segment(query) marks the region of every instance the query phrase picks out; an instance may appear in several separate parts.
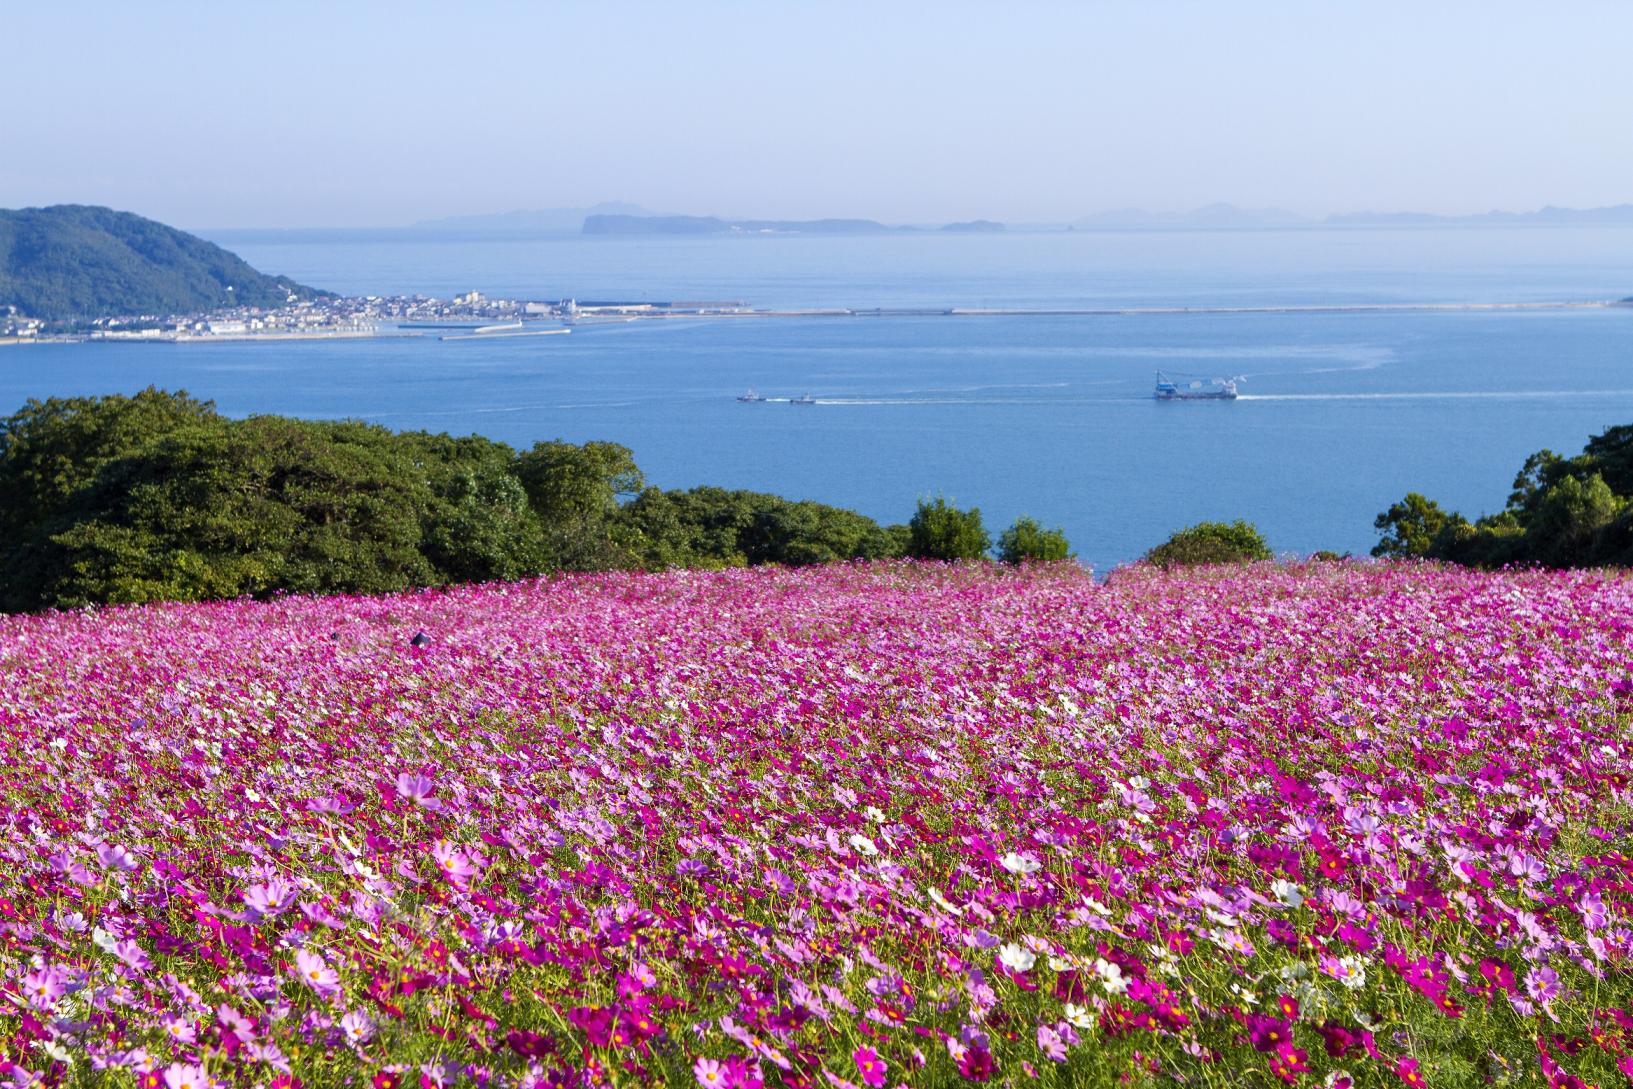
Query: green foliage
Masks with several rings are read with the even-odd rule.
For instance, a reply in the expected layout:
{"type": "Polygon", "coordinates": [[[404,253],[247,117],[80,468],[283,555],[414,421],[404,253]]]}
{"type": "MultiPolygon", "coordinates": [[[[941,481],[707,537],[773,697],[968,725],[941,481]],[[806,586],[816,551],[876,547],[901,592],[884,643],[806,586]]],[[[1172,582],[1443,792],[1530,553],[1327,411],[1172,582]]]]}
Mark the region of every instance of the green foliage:
{"type": "Polygon", "coordinates": [[[641,492],[645,481],[629,449],[617,444],[596,441],[579,446],[561,442],[541,442],[516,459],[514,471],[532,508],[545,528],[545,551],[552,568],[581,571],[605,570],[631,565],[630,550],[621,542],[617,523],[620,496],[641,492]]]}
{"type": "Polygon", "coordinates": [[[1027,562],[1053,562],[1068,559],[1071,555],[1069,544],[1064,534],[1059,528],[1047,529],[1030,517],[1022,516],[1000,534],[997,547],[999,559],[1005,563],[1016,564],[1027,562]]]}
{"type": "Polygon", "coordinates": [[[1627,502],[1613,493],[1601,475],[1596,472],[1585,480],[1569,475],[1543,492],[1530,519],[1525,523],[1524,540],[1529,558],[1545,566],[1566,567],[1585,559],[1591,562],[1598,554],[1597,544],[1601,535],[1620,515],[1627,502]]]}
{"type": "Polygon", "coordinates": [[[50,321],[73,321],[105,316],[156,315],[193,312],[232,306],[282,307],[290,295],[308,299],[324,294],[285,278],[263,275],[232,253],[195,236],[133,214],[93,206],[65,205],[0,212],[0,307],[12,305],[25,315],[50,321]]]}
{"type": "Polygon", "coordinates": [[[908,526],[909,532],[907,554],[915,558],[948,561],[973,560],[983,558],[991,547],[990,537],[983,525],[979,508],[962,510],[950,504],[945,497],[939,496],[932,500],[920,500],[908,526]]]}
{"type": "Polygon", "coordinates": [[[1424,555],[1435,538],[1457,516],[1448,514],[1435,502],[1416,492],[1412,492],[1375,518],[1374,527],[1385,535],[1371,551],[1372,556],[1397,558],[1424,555]]]}
{"type": "Polygon", "coordinates": [[[1379,556],[1418,556],[1484,568],[1516,564],[1565,567],[1633,564],[1633,425],[1621,425],[1590,438],[1582,454],[1568,458],[1544,448],[1528,457],[1516,477],[1505,510],[1472,523],[1413,492],[1378,517],[1374,527],[1386,533],[1372,553],[1379,556]]]}
{"type": "Polygon", "coordinates": [[[1147,553],[1146,560],[1166,569],[1185,566],[1242,563],[1271,559],[1273,555],[1259,531],[1250,523],[1239,520],[1230,523],[1203,522],[1181,530],[1147,553]]]}
{"type": "Polygon", "coordinates": [[[34,401],[0,423],[0,608],[9,611],[94,603],[208,599],[289,591],[378,593],[449,582],[513,579],[547,571],[775,563],[797,565],[902,556],[909,531],[823,504],[713,487],[671,492],[646,487],[629,449],[610,443],[541,443],[523,454],[488,439],[389,430],[356,422],[313,422],[268,416],[232,421],[188,396],[149,389],[135,396],[34,401]]]}
{"type": "Polygon", "coordinates": [[[775,563],[796,566],[860,559],[865,560],[901,556],[903,549],[899,536],[857,513],[809,501],[792,501],[770,494],[701,487],[685,491],[646,490],[623,508],[618,522],[619,538],[645,568],[738,566],[748,564],[775,563]]]}

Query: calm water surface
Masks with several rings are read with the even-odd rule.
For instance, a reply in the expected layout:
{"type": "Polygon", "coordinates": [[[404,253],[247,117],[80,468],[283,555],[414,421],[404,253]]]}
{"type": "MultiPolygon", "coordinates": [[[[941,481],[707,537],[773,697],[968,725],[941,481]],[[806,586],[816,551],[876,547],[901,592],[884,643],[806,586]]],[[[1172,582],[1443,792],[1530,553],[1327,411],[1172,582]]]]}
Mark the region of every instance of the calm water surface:
{"type": "MultiPolygon", "coordinates": [[[[1575,451],[1592,432],[1633,418],[1633,308],[1529,312],[1171,314],[1106,317],[813,318],[666,321],[579,327],[570,336],[453,343],[421,338],[322,343],[121,346],[82,345],[0,349],[0,404],[15,406],[28,397],[134,391],[150,383],[215,399],[224,412],[362,418],[394,427],[482,433],[521,446],[545,438],[618,440],[632,447],[652,482],[671,488],[710,482],[838,503],[887,521],[905,520],[918,496],[937,491],[981,508],[995,530],[1023,512],[1064,527],[1082,558],[1101,568],[1129,560],[1179,526],[1205,518],[1251,518],[1280,550],[1367,550],[1374,514],[1412,488],[1474,514],[1499,507],[1524,456],[1542,446],[1575,451]],[[1157,367],[1199,376],[1246,375],[1237,403],[1157,404],[1148,395],[1157,367]],[[772,398],[812,393],[818,405],[738,404],[733,398],[751,385],[772,398]]],[[[1438,231],[1145,232],[956,237],[468,241],[322,235],[299,240],[220,236],[256,266],[343,291],[448,294],[477,287],[495,296],[739,300],[762,306],[1256,306],[1607,299],[1633,294],[1633,230],[1438,231]]]]}

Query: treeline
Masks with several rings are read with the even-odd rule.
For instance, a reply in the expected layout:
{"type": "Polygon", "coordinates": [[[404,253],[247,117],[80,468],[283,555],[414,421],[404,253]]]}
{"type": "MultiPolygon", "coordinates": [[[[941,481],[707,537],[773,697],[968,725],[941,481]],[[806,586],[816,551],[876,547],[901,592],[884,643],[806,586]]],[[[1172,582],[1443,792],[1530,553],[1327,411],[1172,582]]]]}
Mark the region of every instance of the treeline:
{"type": "MultiPolygon", "coordinates": [[[[985,557],[994,547],[977,510],[961,510],[941,499],[923,501],[908,524],[884,526],[855,512],[813,502],[711,487],[669,492],[647,485],[629,450],[617,444],[544,442],[522,452],[486,438],[397,431],[357,422],[314,422],[274,416],[228,419],[207,402],[151,388],[134,396],[37,400],[0,422],[0,611],[163,600],[198,600],[278,593],[379,593],[447,583],[512,579],[548,572],[816,563],[909,556],[952,560],[985,557]]],[[[996,554],[1009,562],[1069,557],[1065,536],[1024,517],[998,538],[996,554]]]]}
{"type": "Polygon", "coordinates": [[[1380,557],[1421,557],[1486,568],[1514,564],[1536,565],[1554,568],[1633,564],[1633,425],[1621,425],[1591,438],[1581,454],[1569,458],[1545,449],[1530,456],[1517,475],[1505,509],[1472,521],[1418,493],[1410,493],[1376,518],[1375,526],[1383,535],[1371,554],[1380,557]]]}

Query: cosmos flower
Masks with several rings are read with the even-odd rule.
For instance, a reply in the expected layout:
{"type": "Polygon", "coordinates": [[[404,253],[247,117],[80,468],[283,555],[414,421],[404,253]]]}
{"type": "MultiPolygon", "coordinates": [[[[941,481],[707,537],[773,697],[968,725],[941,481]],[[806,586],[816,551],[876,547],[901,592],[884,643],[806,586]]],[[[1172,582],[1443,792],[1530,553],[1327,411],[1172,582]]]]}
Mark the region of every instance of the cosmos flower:
{"type": "Polygon", "coordinates": [[[323,958],[315,953],[303,949],[296,952],[296,974],[305,984],[321,995],[327,996],[339,991],[339,974],[325,962],[323,958]]]}
{"type": "Polygon", "coordinates": [[[1022,946],[1012,943],[1005,943],[998,952],[998,961],[1011,972],[1022,973],[1029,971],[1036,962],[1036,955],[1022,946]]]}
{"type": "Polygon", "coordinates": [[[441,808],[441,801],[431,796],[436,788],[433,780],[424,774],[403,772],[397,775],[395,785],[396,792],[399,797],[412,802],[423,809],[435,811],[441,808]]]}
{"type": "Polygon", "coordinates": [[[858,1069],[862,1084],[876,1089],[885,1085],[887,1065],[872,1048],[862,1047],[854,1051],[852,1057],[858,1069]]]}
{"type": "Polygon", "coordinates": [[[1004,870],[1017,875],[1027,875],[1035,873],[1041,868],[1041,863],[1032,855],[1013,852],[1009,852],[1000,857],[1000,863],[1004,870]]]}
{"type": "Polygon", "coordinates": [[[265,883],[251,886],[243,894],[244,903],[257,918],[275,917],[295,906],[298,888],[280,877],[275,877],[265,883]]]}
{"type": "Polygon", "coordinates": [[[677,1060],[723,1089],[782,1083],[870,1089],[871,1055],[886,1085],[1045,1079],[1092,1033],[1095,1059],[1140,1081],[1330,1085],[1430,1077],[1484,1055],[1515,1083],[1605,1084],[1633,1027],[1633,911],[1624,895],[1633,695],[1633,577],[1615,572],[1469,571],[1411,564],[1284,564],[1190,574],[1131,568],[1100,584],[1082,572],[882,563],[785,570],[614,572],[384,597],[290,598],[0,617],[0,792],[9,800],[0,926],[9,954],[0,1038],[15,1041],[7,1084],[37,1083],[42,1070],[167,1089],[165,1064],[199,1062],[224,1084],[470,1085],[522,1089],[661,1080],[677,1060]],[[328,632],[437,630],[437,653],[404,658],[399,640],[356,638],[338,655],[328,632]]]}

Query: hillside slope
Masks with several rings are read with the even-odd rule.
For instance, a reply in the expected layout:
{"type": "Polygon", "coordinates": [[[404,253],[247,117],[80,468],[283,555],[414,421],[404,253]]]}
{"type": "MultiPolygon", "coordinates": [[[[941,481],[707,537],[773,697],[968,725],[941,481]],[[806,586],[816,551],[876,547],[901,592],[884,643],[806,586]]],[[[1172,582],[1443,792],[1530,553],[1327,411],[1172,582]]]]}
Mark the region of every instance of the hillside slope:
{"type": "Polygon", "coordinates": [[[198,237],[135,214],[95,206],[63,205],[0,211],[0,307],[13,306],[27,316],[56,321],[101,317],[183,313],[235,305],[266,307],[283,305],[290,297],[308,298],[325,294],[286,278],[262,274],[236,255],[198,237]]]}
{"type": "Polygon", "coordinates": [[[1629,795],[1633,577],[1595,572],[1472,572],[1421,564],[1261,565],[1172,576],[1141,567],[1098,584],[1080,568],[889,564],[583,576],[408,594],[85,610],[0,619],[0,816],[9,832],[2,932],[12,941],[0,1037],[13,1042],[9,1084],[101,1063],[114,1072],[60,1084],[262,1085],[291,1068],[306,1086],[698,1086],[704,1089],[1177,1086],[1479,1086],[1502,1061],[1518,1086],[1625,1086],[1633,992],[1633,814],[1629,795]]]}

